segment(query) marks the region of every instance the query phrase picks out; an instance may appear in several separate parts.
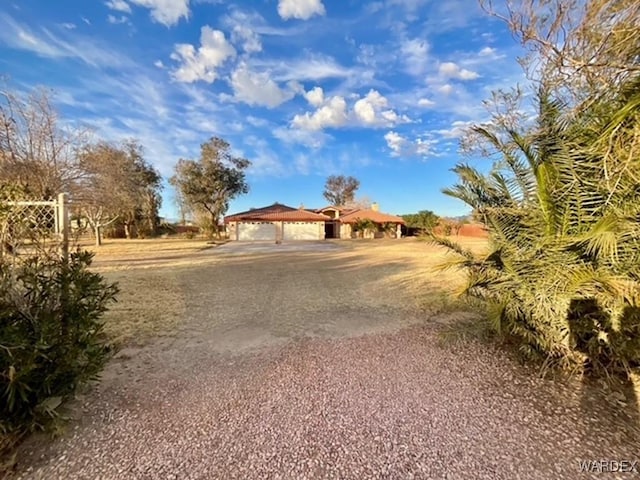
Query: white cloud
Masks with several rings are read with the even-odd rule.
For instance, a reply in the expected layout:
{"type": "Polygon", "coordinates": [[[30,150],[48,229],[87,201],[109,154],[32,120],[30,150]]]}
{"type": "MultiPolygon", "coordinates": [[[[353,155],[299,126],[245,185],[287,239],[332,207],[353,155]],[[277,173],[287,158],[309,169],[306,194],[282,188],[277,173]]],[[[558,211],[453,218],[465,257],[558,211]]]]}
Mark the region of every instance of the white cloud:
{"type": "Polygon", "coordinates": [[[257,128],[263,128],[268,126],[269,125],[269,121],[263,118],[256,117],[251,115],[249,115],[245,117],[245,121],[251,125],[257,128]]]}
{"type": "Polygon", "coordinates": [[[179,22],[180,18],[188,18],[190,12],[189,7],[189,0],[128,0],[133,4],[150,9],[150,13],[153,20],[166,26],[169,27],[179,22]]]}
{"type": "Polygon", "coordinates": [[[285,20],[292,18],[306,20],[315,15],[325,15],[325,8],[321,0],[279,0],[278,7],[278,12],[281,18],[285,20]]]}
{"type": "Polygon", "coordinates": [[[165,67],[164,63],[160,60],[157,60],[154,62],[154,66],[160,69],[164,69],[165,67]]]}
{"type": "Polygon", "coordinates": [[[489,47],[487,46],[480,50],[479,55],[482,56],[494,56],[496,53],[496,49],[491,47],[489,47]]]}
{"type": "Polygon", "coordinates": [[[15,22],[9,16],[0,15],[0,23],[3,27],[0,31],[0,38],[9,46],[22,50],[30,51],[45,57],[61,57],[72,56],[66,49],[57,47],[52,43],[30,31],[26,26],[22,26],[15,22]]]}
{"type": "Polygon", "coordinates": [[[56,58],[73,58],[78,59],[91,66],[95,67],[105,65],[112,67],[120,67],[131,66],[132,62],[127,57],[116,52],[112,49],[97,43],[93,39],[74,34],[69,29],[59,36],[44,28],[37,32],[32,30],[27,26],[16,21],[10,16],[0,12],[0,42],[11,48],[32,52],[41,57],[56,58]]]}
{"type": "Polygon", "coordinates": [[[252,63],[252,65],[265,68],[273,72],[273,78],[279,81],[285,81],[294,80],[301,81],[305,80],[312,81],[317,81],[329,78],[351,78],[360,76],[362,71],[359,69],[346,67],[338,63],[331,57],[324,55],[318,55],[316,54],[297,59],[273,60],[255,59],[252,63]]]}
{"type": "Polygon", "coordinates": [[[310,172],[312,161],[308,156],[303,154],[299,154],[294,161],[294,165],[297,172],[303,175],[308,175],[310,172]]]}
{"type": "Polygon", "coordinates": [[[427,3],[428,0],[387,0],[387,5],[391,7],[397,6],[401,6],[410,12],[413,12],[427,3]]]}
{"type": "Polygon", "coordinates": [[[401,152],[407,143],[409,141],[404,137],[394,131],[388,131],[384,136],[385,141],[386,141],[388,146],[392,151],[392,156],[399,156],[401,152]]]}
{"type": "Polygon", "coordinates": [[[380,11],[384,8],[384,3],[381,1],[377,1],[373,2],[370,2],[365,5],[364,9],[367,14],[374,14],[380,11]]]}
{"type": "Polygon", "coordinates": [[[180,82],[191,83],[200,80],[204,81],[208,83],[213,83],[218,77],[217,69],[223,65],[227,59],[235,57],[236,52],[232,45],[225,38],[224,33],[218,30],[214,30],[207,26],[201,28],[201,46],[196,49],[192,44],[179,44],[175,45],[171,58],[181,64],[173,73],[174,78],[180,82]]]}
{"type": "Polygon", "coordinates": [[[263,18],[256,14],[252,15],[246,13],[238,10],[233,10],[231,14],[223,18],[223,23],[230,31],[231,41],[237,45],[240,45],[245,52],[250,53],[258,52],[262,51],[262,45],[260,37],[251,24],[257,21],[263,22],[263,18]]]}
{"type": "Polygon", "coordinates": [[[439,73],[442,77],[446,78],[450,78],[462,80],[470,80],[477,79],[480,75],[476,72],[472,71],[462,68],[455,63],[451,62],[445,62],[439,65],[439,73]]]}
{"type": "Polygon", "coordinates": [[[131,13],[131,9],[129,4],[124,0],[109,0],[105,2],[106,5],[109,9],[121,12],[127,13],[131,13]]]}
{"type": "Polygon", "coordinates": [[[404,115],[400,116],[392,110],[388,109],[388,100],[377,91],[372,89],[366,96],[356,101],[353,108],[354,114],[358,122],[365,126],[391,126],[397,124],[411,121],[404,115]]]}
{"type": "Polygon", "coordinates": [[[322,147],[331,137],[321,130],[312,131],[289,127],[278,127],[273,130],[273,136],[285,143],[292,144],[301,144],[314,149],[322,147]]]}
{"type": "Polygon", "coordinates": [[[429,44],[424,40],[420,39],[404,40],[400,47],[400,48],[405,64],[405,69],[409,74],[417,76],[422,75],[426,69],[428,61],[429,44]]]}
{"type": "Polygon", "coordinates": [[[262,137],[258,137],[254,135],[246,135],[243,140],[243,145],[251,150],[249,157],[252,163],[248,170],[248,174],[255,176],[284,176],[290,172],[281,161],[282,157],[272,150],[267,142],[262,137]]]}
{"type": "Polygon", "coordinates": [[[451,94],[454,90],[452,85],[448,84],[444,84],[437,88],[437,91],[447,96],[451,94]]]}
{"type": "Polygon", "coordinates": [[[354,107],[354,112],[359,120],[366,124],[375,124],[377,119],[376,110],[386,107],[388,103],[387,99],[375,90],[370,90],[370,92],[363,98],[355,102],[354,107]]]}
{"type": "Polygon", "coordinates": [[[109,14],[107,18],[108,23],[113,24],[124,24],[129,22],[129,18],[124,15],[117,17],[113,15],[109,14]]]}
{"type": "Polygon", "coordinates": [[[230,80],[234,93],[234,98],[249,105],[257,105],[272,108],[278,106],[294,97],[297,89],[297,85],[292,83],[287,89],[280,88],[276,82],[271,78],[267,72],[258,73],[252,72],[245,63],[241,63],[232,74],[230,80]]]}
{"type": "Polygon", "coordinates": [[[237,25],[231,33],[231,38],[234,43],[241,44],[244,51],[248,53],[260,52],[262,49],[262,44],[259,36],[254,31],[247,27],[239,25],[237,25]]]}
{"type": "Polygon", "coordinates": [[[280,155],[270,150],[260,151],[251,156],[251,164],[248,169],[248,173],[255,176],[268,176],[272,177],[275,176],[279,177],[286,176],[287,173],[290,173],[289,169],[284,166],[280,160],[280,155]]]}
{"type": "Polygon", "coordinates": [[[435,105],[435,102],[426,98],[422,98],[418,100],[417,104],[418,106],[423,108],[427,108],[431,107],[435,105]]]}
{"type": "Polygon", "coordinates": [[[462,137],[468,128],[472,125],[476,123],[472,121],[454,121],[449,129],[445,129],[437,130],[434,132],[445,138],[450,139],[458,138],[462,137]]]}
{"type": "MultiPolygon", "coordinates": [[[[107,140],[118,140],[133,137],[138,138],[145,147],[145,154],[164,175],[170,175],[176,158],[189,158],[197,152],[197,148],[202,139],[211,134],[210,128],[206,133],[198,133],[191,122],[192,114],[188,110],[189,102],[181,103],[177,111],[171,109],[176,108],[171,99],[175,87],[163,81],[154,80],[155,75],[151,69],[151,76],[146,76],[144,66],[140,65],[134,70],[128,70],[115,77],[106,75],[101,71],[88,70],[82,75],[77,87],[72,87],[66,91],[72,95],[68,99],[74,100],[82,110],[73,117],[81,124],[93,128],[98,136],[107,140]],[[96,102],[94,98],[100,98],[101,102],[96,102]]],[[[204,109],[206,118],[216,120],[216,112],[209,108],[204,109]]],[[[222,131],[219,126],[217,132],[222,131]]]]}
{"type": "Polygon", "coordinates": [[[388,127],[403,123],[407,123],[411,120],[405,115],[400,115],[388,107],[389,103],[387,99],[377,91],[372,89],[362,98],[355,94],[348,96],[355,100],[352,110],[348,108],[347,101],[344,96],[335,96],[325,99],[323,90],[319,87],[303,94],[310,104],[318,108],[313,112],[307,112],[302,115],[296,115],[291,122],[292,127],[309,131],[319,131],[325,128],[338,128],[348,126],[375,127],[388,127]]]}
{"type": "Polygon", "coordinates": [[[317,86],[309,91],[304,93],[304,97],[306,98],[310,105],[315,106],[313,107],[318,107],[323,104],[324,100],[324,93],[322,88],[317,86]]]}
{"type": "Polygon", "coordinates": [[[73,23],[68,22],[66,23],[62,23],[61,26],[66,29],[69,30],[73,30],[77,28],[77,26],[73,23]]]}
{"type": "Polygon", "coordinates": [[[418,137],[412,140],[394,131],[389,131],[383,136],[393,157],[410,157],[412,156],[425,157],[433,154],[433,145],[438,142],[431,139],[418,137]]]}
{"type": "Polygon", "coordinates": [[[313,113],[307,112],[303,115],[295,115],[292,121],[293,126],[304,130],[317,131],[329,127],[339,127],[344,125],[348,122],[347,108],[347,104],[343,96],[333,96],[325,102],[325,104],[319,108],[313,113]]]}

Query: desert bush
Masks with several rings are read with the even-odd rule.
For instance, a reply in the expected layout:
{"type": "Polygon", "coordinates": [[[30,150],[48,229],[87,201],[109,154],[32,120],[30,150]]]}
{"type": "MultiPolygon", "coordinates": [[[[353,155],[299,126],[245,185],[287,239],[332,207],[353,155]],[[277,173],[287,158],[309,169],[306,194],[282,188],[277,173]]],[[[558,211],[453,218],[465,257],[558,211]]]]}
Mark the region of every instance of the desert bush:
{"type": "Polygon", "coordinates": [[[17,437],[32,430],[45,428],[58,415],[57,408],[81,385],[97,377],[109,355],[110,348],[105,339],[101,317],[110,302],[114,301],[118,289],[115,285],[106,283],[100,275],[89,271],[92,253],[76,251],[67,261],[52,253],[40,252],[12,262],[0,261],[0,435],[17,437]]]}
{"type": "Polygon", "coordinates": [[[367,232],[372,232],[377,230],[377,224],[370,219],[365,218],[363,219],[357,219],[353,226],[353,231],[357,234],[360,239],[365,236],[367,232]]]}
{"type": "Polygon", "coordinates": [[[177,231],[176,226],[171,224],[167,222],[161,222],[159,226],[158,227],[158,235],[169,235],[177,233],[177,231]]]}

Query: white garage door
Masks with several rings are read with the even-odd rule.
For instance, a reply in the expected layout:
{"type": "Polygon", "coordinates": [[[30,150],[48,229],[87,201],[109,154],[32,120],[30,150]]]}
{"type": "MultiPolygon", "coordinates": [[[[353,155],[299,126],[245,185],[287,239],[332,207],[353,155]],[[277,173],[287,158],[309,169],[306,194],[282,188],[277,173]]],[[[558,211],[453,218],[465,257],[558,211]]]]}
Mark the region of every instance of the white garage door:
{"type": "MultiPolygon", "coordinates": [[[[283,228],[284,231],[283,236],[284,240],[316,240],[320,239],[320,232],[321,232],[319,223],[315,222],[298,222],[294,223],[284,223],[283,228]]],[[[324,235],[324,228],[322,232],[324,235]]]]}
{"type": "Polygon", "coordinates": [[[275,224],[267,222],[263,223],[260,222],[256,223],[238,223],[237,227],[238,229],[238,240],[243,241],[247,241],[270,240],[275,241],[276,237],[276,231],[275,224]]]}

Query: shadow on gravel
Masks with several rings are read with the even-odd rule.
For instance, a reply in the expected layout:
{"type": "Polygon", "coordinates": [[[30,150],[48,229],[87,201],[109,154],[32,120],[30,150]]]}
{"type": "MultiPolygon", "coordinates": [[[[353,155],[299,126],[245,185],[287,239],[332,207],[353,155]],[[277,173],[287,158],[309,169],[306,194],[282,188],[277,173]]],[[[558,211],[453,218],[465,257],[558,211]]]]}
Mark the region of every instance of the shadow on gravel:
{"type": "Polygon", "coordinates": [[[636,475],[640,473],[640,448],[635,449],[636,453],[635,458],[628,455],[621,457],[619,451],[629,451],[629,446],[640,446],[640,414],[637,393],[638,387],[631,381],[602,380],[598,381],[584,377],[580,387],[580,400],[579,407],[582,417],[578,431],[579,440],[577,447],[578,464],[572,467],[576,472],[584,472],[584,468],[598,468],[598,462],[619,462],[613,468],[626,468],[630,466],[623,462],[637,462],[634,467],[636,475]],[[603,432],[609,432],[607,445],[595,445],[594,439],[602,437],[603,432]],[[598,457],[594,458],[594,447],[600,447],[598,457]],[[620,467],[621,463],[626,466],[620,467]]]}

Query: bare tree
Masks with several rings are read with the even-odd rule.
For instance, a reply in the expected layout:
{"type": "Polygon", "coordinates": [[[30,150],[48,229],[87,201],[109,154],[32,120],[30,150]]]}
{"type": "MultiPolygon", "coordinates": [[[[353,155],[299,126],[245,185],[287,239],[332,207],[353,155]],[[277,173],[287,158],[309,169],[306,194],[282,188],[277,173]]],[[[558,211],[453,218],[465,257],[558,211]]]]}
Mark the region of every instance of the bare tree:
{"type": "Polygon", "coordinates": [[[51,93],[43,89],[36,90],[28,95],[22,95],[5,89],[0,90],[0,177],[6,182],[21,186],[34,197],[40,199],[52,198],[59,193],[72,191],[75,183],[83,174],[77,160],[76,150],[87,142],[88,136],[86,131],[62,127],[57,114],[51,103],[51,93]]]}
{"type": "Polygon", "coordinates": [[[346,202],[343,206],[348,209],[370,209],[373,203],[369,197],[365,196],[361,196],[346,202]]]}
{"type": "Polygon", "coordinates": [[[175,204],[178,209],[179,216],[179,220],[180,224],[185,225],[188,219],[192,219],[193,213],[184,198],[180,189],[176,187],[174,200],[175,204]]]}
{"type": "Polygon", "coordinates": [[[86,172],[79,184],[74,200],[78,207],[80,215],[86,218],[92,229],[95,238],[96,246],[100,246],[102,242],[102,234],[103,228],[115,222],[118,218],[117,208],[121,177],[117,173],[117,164],[122,163],[122,153],[113,146],[103,142],[85,148],[79,155],[83,170],[86,172]]]}
{"type": "Polygon", "coordinates": [[[359,180],[352,176],[346,177],[343,175],[332,175],[327,178],[323,195],[332,205],[343,206],[350,202],[353,202],[356,192],[360,185],[359,180]]]}
{"type": "Polygon", "coordinates": [[[546,88],[554,91],[554,97],[576,106],[588,101],[593,101],[601,95],[609,92],[612,86],[619,85],[631,76],[640,75],[640,44],[637,39],[640,34],[640,3],[636,0],[526,0],[502,3],[497,7],[493,0],[480,0],[481,6],[492,15],[505,21],[513,33],[527,50],[527,55],[520,60],[529,78],[537,82],[543,81],[546,88]]]}
{"type": "Polygon", "coordinates": [[[157,208],[159,201],[160,175],[143,159],[141,147],[134,139],[119,145],[102,142],[84,148],[79,157],[82,168],[85,173],[78,185],[74,199],[79,206],[81,215],[85,216],[93,229],[97,245],[101,244],[102,229],[118,220],[122,222],[127,238],[132,238],[131,228],[140,220],[145,220],[145,215],[157,218],[157,208]]]}

